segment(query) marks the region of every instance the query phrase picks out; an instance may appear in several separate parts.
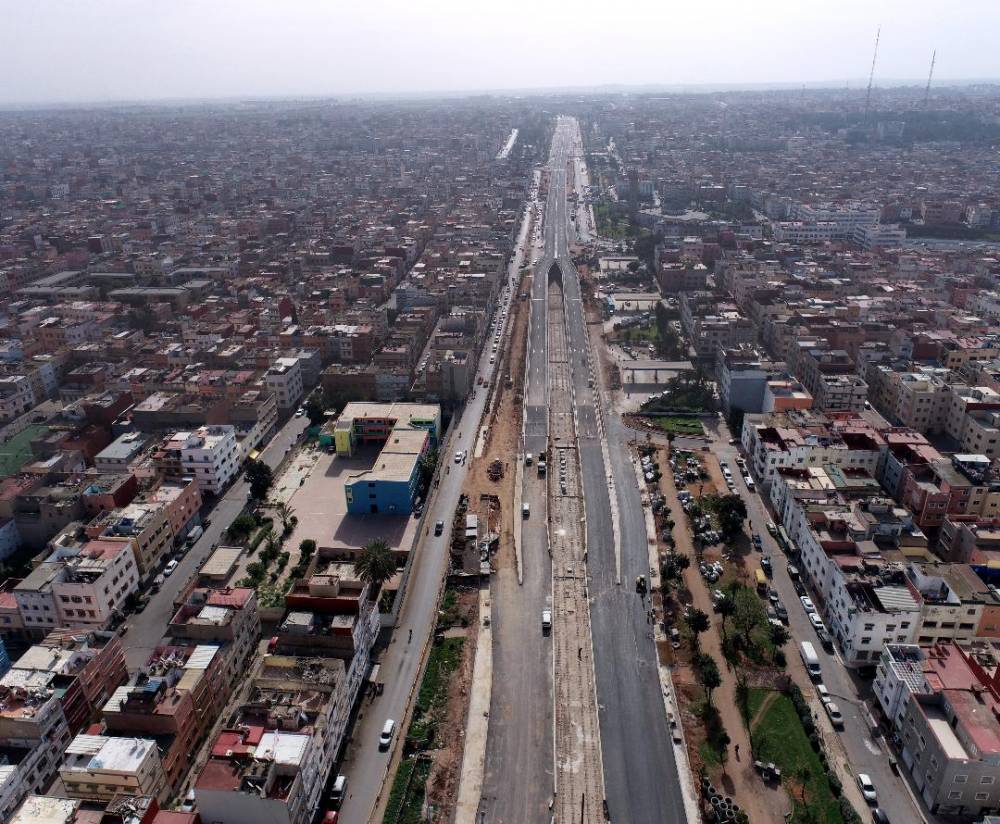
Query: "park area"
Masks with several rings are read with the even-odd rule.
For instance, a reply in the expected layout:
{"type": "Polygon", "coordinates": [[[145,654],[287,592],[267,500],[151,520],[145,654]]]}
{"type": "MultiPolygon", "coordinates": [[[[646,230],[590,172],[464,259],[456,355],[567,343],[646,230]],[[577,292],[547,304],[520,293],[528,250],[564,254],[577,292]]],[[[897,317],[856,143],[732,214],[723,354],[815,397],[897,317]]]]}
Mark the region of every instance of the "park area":
{"type": "MultiPolygon", "coordinates": [[[[821,751],[814,747],[803,725],[803,717],[791,695],[765,688],[748,688],[746,694],[745,709],[755,760],[765,763],[773,762],[781,771],[783,784],[793,804],[792,824],[842,824],[846,821],[843,806],[847,807],[851,821],[859,820],[850,807],[840,800],[840,781],[827,771],[821,751]]],[[[809,714],[808,708],[803,701],[804,713],[809,714]]]]}
{"type": "Polygon", "coordinates": [[[661,416],[650,419],[660,429],[669,434],[695,437],[704,435],[704,429],[699,419],[695,417],[661,416]]]}

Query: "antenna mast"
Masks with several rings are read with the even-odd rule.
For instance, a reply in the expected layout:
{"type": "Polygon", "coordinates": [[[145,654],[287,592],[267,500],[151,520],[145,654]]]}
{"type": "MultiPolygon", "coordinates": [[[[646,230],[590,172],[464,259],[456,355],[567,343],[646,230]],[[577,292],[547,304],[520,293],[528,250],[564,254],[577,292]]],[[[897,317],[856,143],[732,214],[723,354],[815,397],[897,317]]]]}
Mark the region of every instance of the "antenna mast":
{"type": "Polygon", "coordinates": [[[877,30],[875,44],[868,85],[866,95],[864,117],[864,121],[867,123],[869,111],[871,93],[880,37],[880,25],[877,30]]]}
{"type": "Polygon", "coordinates": [[[933,51],[931,63],[925,92],[924,105],[928,104],[931,85],[936,58],[936,50],[933,51]]]}

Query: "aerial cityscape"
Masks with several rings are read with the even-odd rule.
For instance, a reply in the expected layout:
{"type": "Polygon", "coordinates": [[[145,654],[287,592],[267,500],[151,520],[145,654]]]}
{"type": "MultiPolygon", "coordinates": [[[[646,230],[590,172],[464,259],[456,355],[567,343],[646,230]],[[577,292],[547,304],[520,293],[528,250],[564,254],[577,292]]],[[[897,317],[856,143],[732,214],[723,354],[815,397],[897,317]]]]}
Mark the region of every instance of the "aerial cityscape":
{"type": "MultiPolygon", "coordinates": [[[[970,56],[929,50],[914,81],[889,24],[869,21],[846,82],[827,76],[824,49],[800,76],[792,64],[744,74],[650,77],[646,66],[596,55],[579,76],[533,66],[495,83],[485,63],[450,83],[428,81],[436,61],[360,79],[354,95],[283,65],[270,78],[181,64],[190,43],[156,56],[179,67],[165,82],[109,74],[106,54],[59,79],[43,73],[0,95],[0,824],[783,824],[1000,824],[1000,88],[970,56]]],[[[364,47],[374,21],[347,11],[345,53],[364,47]]],[[[160,36],[129,18],[154,47],[186,20],[162,10],[160,36]]],[[[59,41],[89,13],[73,7],[48,33],[59,41]]],[[[12,18],[34,44],[38,26],[21,9],[12,18]]],[[[297,0],[276,39],[306,21],[297,0]]],[[[260,4],[252,0],[242,33],[252,41],[260,4]]],[[[497,19],[496,47],[517,28],[497,19]]]]}

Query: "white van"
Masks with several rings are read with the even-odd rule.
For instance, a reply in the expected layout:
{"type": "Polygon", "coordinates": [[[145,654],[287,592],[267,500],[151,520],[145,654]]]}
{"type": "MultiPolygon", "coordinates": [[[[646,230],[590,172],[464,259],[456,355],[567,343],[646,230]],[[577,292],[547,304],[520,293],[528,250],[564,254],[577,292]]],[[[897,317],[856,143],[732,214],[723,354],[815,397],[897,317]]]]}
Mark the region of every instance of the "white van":
{"type": "Polygon", "coordinates": [[[345,797],[345,793],[347,781],[347,777],[342,774],[338,774],[332,786],[330,794],[330,800],[332,804],[339,808],[345,797]]]}
{"type": "Polygon", "coordinates": [[[187,546],[193,546],[204,532],[202,525],[196,525],[190,532],[186,539],[187,546]]]}
{"type": "Polygon", "coordinates": [[[800,643],[800,655],[803,662],[808,673],[813,680],[819,680],[821,677],[821,669],[819,659],[811,642],[805,641],[800,643]]]}
{"type": "Polygon", "coordinates": [[[392,719],[388,719],[385,723],[380,734],[379,741],[379,750],[384,751],[388,750],[394,734],[396,722],[392,719]]]}

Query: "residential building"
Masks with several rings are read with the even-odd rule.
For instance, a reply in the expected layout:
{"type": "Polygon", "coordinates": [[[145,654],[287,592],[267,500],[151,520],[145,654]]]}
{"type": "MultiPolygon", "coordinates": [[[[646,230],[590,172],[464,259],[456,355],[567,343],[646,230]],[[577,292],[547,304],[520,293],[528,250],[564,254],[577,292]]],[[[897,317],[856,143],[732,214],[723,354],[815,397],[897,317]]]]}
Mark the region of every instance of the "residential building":
{"type": "Polygon", "coordinates": [[[133,796],[148,796],[164,801],[167,794],[163,771],[155,740],[146,738],[118,737],[82,734],[75,737],[65,749],[65,760],[58,772],[68,797],[108,801],[118,795],[133,796]]]}
{"type": "Polygon", "coordinates": [[[274,394],[279,410],[286,411],[297,406],[303,398],[304,390],[303,375],[298,358],[289,358],[283,357],[277,359],[266,372],[265,379],[268,390],[274,394]]]}

